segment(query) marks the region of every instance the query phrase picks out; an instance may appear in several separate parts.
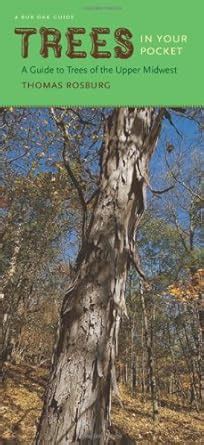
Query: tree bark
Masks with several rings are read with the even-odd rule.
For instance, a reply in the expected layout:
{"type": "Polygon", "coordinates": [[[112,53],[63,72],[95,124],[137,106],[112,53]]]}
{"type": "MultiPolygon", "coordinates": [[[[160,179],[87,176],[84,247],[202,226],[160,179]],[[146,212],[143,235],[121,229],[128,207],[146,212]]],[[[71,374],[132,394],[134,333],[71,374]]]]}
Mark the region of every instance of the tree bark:
{"type": "Polygon", "coordinates": [[[106,123],[104,142],[101,161],[100,189],[95,203],[94,210],[77,262],[75,279],[64,299],[61,315],[58,343],[55,352],[51,377],[45,399],[43,411],[37,434],[36,444],[46,445],[69,444],[105,444],[107,439],[107,428],[110,420],[111,392],[116,389],[115,358],[117,351],[118,333],[121,315],[126,312],[124,293],[129,262],[133,261],[137,267],[135,255],[135,235],[138,224],[144,210],[145,186],[148,164],[156,146],[164,111],[150,108],[123,108],[114,110],[106,123]]]}

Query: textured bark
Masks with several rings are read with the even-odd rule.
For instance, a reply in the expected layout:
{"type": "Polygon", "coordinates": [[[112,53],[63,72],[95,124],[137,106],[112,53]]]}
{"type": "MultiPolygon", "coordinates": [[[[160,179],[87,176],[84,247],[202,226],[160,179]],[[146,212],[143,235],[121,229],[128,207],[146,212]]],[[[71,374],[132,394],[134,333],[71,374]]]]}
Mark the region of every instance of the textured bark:
{"type": "Polygon", "coordinates": [[[160,130],[163,110],[127,108],[116,109],[107,121],[101,163],[100,190],[97,197],[93,215],[77,261],[75,279],[64,300],[61,316],[58,344],[55,351],[52,374],[45,399],[44,407],[37,435],[36,444],[50,445],[78,443],[83,444],[106,444],[106,431],[110,419],[111,393],[116,387],[115,362],[120,317],[126,310],[124,294],[127,274],[130,259],[136,264],[135,253],[135,233],[144,208],[145,179],[147,175],[148,163],[154,151],[160,130]]]}

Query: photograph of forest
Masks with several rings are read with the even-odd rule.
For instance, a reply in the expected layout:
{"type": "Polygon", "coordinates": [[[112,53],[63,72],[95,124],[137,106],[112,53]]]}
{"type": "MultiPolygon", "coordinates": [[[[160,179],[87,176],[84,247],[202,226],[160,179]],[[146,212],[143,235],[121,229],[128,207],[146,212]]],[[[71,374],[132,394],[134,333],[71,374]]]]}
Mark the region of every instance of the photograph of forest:
{"type": "Polygon", "coordinates": [[[55,107],[51,108],[0,108],[0,141],[2,152],[1,212],[2,284],[0,296],[0,445],[54,445],[79,444],[83,445],[146,444],[204,444],[203,404],[204,400],[204,306],[201,226],[202,200],[202,161],[204,113],[202,108],[127,107],[119,108],[86,108],[55,107]]]}

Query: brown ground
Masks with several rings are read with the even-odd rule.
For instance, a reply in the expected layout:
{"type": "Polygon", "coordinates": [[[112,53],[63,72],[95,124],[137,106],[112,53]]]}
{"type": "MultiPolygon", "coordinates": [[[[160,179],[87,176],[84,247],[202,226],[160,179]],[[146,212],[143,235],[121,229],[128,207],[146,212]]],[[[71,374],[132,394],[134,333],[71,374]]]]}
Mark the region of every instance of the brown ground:
{"type": "Polygon", "coordinates": [[[153,422],[151,415],[151,403],[148,401],[144,403],[142,402],[140,397],[136,398],[132,398],[125,388],[120,387],[120,392],[123,405],[122,411],[119,404],[114,406],[112,415],[113,423],[117,425],[121,431],[126,433],[133,439],[135,439],[137,444],[146,445],[160,444],[171,445],[178,444],[187,445],[199,445],[204,444],[204,415],[195,411],[181,410],[180,407],[171,401],[166,401],[165,407],[160,407],[159,417],[157,421],[153,422]]]}
{"type": "MultiPolygon", "coordinates": [[[[137,444],[151,445],[163,444],[168,445],[179,444],[188,445],[186,444],[199,445],[204,444],[204,416],[194,411],[182,411],[168,401],[167,406],[160,408],[160,413],[158,421],[153,422],[151,418],[151,407],[150,402],[142,403],[139,398],[132,398],[125,388],[121,386],[120,390],[123,407],[122,409],[118,403],[114,404],[112,416],[113,424],[124,434],[128,435],[131,439],[135,439],[137,444]]],[[[46,382],[46,371],[42,369],[37,369],[26,366],[17,366],[9,365],[8,370],[8,378],[4,384],[0,391],[0,445],[6,444],[7,445],[32,445],[35,434],[37,421],[42,409],[42,399],[46,382]]]]}

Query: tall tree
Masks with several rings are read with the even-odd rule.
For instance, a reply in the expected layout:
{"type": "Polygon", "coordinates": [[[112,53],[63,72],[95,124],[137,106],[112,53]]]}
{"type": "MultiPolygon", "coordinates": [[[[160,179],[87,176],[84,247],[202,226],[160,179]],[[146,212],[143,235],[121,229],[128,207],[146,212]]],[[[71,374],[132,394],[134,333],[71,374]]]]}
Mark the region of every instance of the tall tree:
{"type": "MultiPolygon", "coordinates": [[[[131,261],[139,271],[139,266],[135,249],[135,234],[145,206],[145,193],[148,165],[156,146],[161,127],[161,123],[165,113],[165,109],[141,108],[121,108],[114,110],[106,122],[104,141],[102,150],[100,184],[95,200],[93,212],[88,226],[84,233],[83,242],[76,264],[75,277],[65,297],[62,309],[58,343],[55,352],[52,373],[45,399],[44,407],[36,440],[36,444],[95,443],[102,444],[106,442],[111,404],[111,390],[116,387],[115,364],[115,357],[117,353],[117,340],[121,314],[126,312],[124,296],[127,272],[131,261]]],[[[68,151],[69,135],[59,118],[57,124],[64,132],[64,157],[69,171],[68,151]]],[[[75,183],[84,212],[86,212],[86,204],[79,184],[75,183]]]]}

